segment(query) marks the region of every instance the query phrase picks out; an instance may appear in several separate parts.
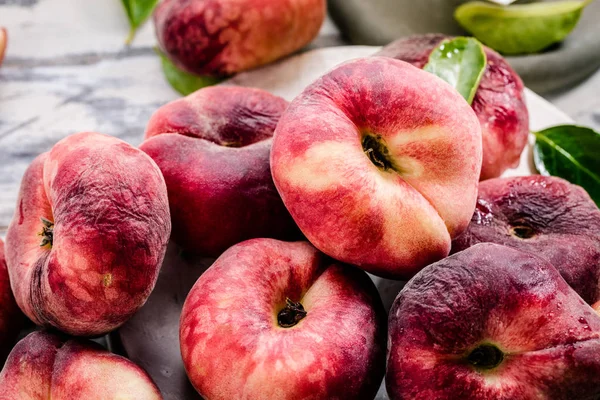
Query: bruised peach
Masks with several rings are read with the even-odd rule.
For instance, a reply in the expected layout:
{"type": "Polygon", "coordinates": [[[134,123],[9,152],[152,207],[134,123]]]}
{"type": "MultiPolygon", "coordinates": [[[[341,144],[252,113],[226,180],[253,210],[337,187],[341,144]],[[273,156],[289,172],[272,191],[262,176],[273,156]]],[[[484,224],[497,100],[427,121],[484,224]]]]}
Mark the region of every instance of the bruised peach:
{"type": "Polygon", "coordinates": [[[25,314],[36,324],[56,328],[69,334],[91,336],[107,333],[125,322],[146,300],[155,285],[170,233],[170,221],[166,187],[159,169],[145,153],[118,139],[95,133],[80,133],[61,140],[48,152],[37,157],[28,168],[23,178],[15,215],[8,229],[6,241],[6,254],[12,289],[18,304],[25,314]]]}
{"type": "Polygon", "coordinates": [[[132,399],[149,400],[162,400],[160,392],[145,371],[130,361],[122,357],[108,352],[94,343],[86,340],[67,340],[46,332],[34,332],[19,342],[11,353],[0,375],[0,399],[13,400],[70,400],[75,399],[98,400],[132,399]]]}
{"type": "Polygon", "coordinates": [[[225,76],[266,64],[294,52],[307,44],[317,35],[325,16],[325,0],[243,0],[239,1],[219,0],[163,0],[154,11],[154,21],[160,47],[178,67],[199,75],[225,76]]]}
{"type": "Polygon", "coordinates": [[[274,137],[271,164],[275,184],[285,204],[299,227],[313,245],[331,257],[384,277],[409,278],[425,266],[448,255],[451,241],[467,227],[475,206],[481,161],[481,130],[475,113],[455,89],[442,80],[407,63],[385,57],[371,57],[345,63],[317,80],[292,102],[280,120],[274,137]]]}
{"type": "Polygon", "coordinates": [[[298,230],[276,191],[270,172],[269,159],[273,133],[281,115],[287,106],[287,102],[281,98],[258,89],[218,86],[203,89],[185,98],[174,101],[162,107],[152,116],[146,131],[146,141],[139,147],[153,158],[162,171],[167,185],[173,225],[173,239],[187,251],[215,257],[233,245],[247,239],[261,237],[291,239],[299,236],[298,230]]]}
{"type": "Polygon", "coordinates": [[[270,239],[253,239],[239,244],[229,249],[201,276],[192,289],[183,307],[180,328],[181,351],[185,367],[192,383],[204,398],[213,400],[226,399],[276,399],[280,400],[321,399],[374,399],[384,373],[386,335],[385,312],[377,291],[367,274],[355,268],[327,258],[307,242],[286,243],[270,239]]]}
{"type": "Polygon", "coordinates": [[[0,239],[0,365],[2,365],[15,342],[23,321],[23,317],[16,303],[11,290],[8,272],[5,259],[4,250],[4,242],[0,239]]]}
{"type": "MultiPolygon", "coordinates": [[[[472,106],[480,122],[482,129],[483,151],[483,160],[481,174],[481,180],[498,177],[507,169],[517,167],[523,150],[526,145],[529,132],[529,116],[525,101],[524,86],[520,78],[504,58],[490,48],[484,47],[487,58],[487,66],[473,101],[472,106]]],[[[440,34],[430,34],[409,37],[401,39],[390,44],[376,55],[390,57],[408,62],[421,69],[427,64],[430,54],[442,41],[451,37],[440,34]]]]}

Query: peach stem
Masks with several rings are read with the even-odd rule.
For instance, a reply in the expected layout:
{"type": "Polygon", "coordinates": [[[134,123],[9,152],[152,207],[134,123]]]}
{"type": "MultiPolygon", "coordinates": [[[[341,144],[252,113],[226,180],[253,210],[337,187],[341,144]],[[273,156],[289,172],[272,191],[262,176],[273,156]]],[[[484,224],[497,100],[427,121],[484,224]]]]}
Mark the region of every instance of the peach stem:
{"type": "Polygon", "coordinates": [[[295,302],[286,297],[286,306],[279,312],[277,317],[278,323],[281,327],[288,328],[295,326],[299,321],[306,317],[307,313],[303,306],[300,302],[295,302]]]}

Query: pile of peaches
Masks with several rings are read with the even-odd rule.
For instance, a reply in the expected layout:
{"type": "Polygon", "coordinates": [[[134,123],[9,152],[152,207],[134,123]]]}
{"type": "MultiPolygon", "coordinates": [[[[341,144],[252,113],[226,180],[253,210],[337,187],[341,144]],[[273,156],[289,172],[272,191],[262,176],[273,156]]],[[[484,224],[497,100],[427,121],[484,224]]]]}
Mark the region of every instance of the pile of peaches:
{"type": "Polygon", "coordinates": [[[161,399],[161,393],[146,372],[127,359],[108,352],[84,338],[101,336],[121,327],[145,303],[154,288],[170,238],[185,252],[219,258],[197,281],[184,304],[180,324],[181,355],[190,381],[204,399],[373,399],[384,378],[391,399],[600,399],[600,317],[593,307],[600,298],[600,211],[584,190],[559,178],[539,176],[497,178],[507,169],[517,165],[528,137],[528,117],[521,80],[500,56],[487,48],[488,66],[471,106],[451,85],[421,69],[443,36],[429,35],[392,43],[376,56],[344,63],[314,82],[290,103],[262,90],[229,86],[209,87],[159,108],[149,121],[143,144],[137,148],[110,136],[88,132],[69,136],[36,158],[25,173],[0,265],[0,358],[9,354],[0,376],[0,399],[161,399]],[[389,279],[408,280],[388,314],[368,273],[389,279]],[[14,345],[23,313],[41,329],[14,345]]]}

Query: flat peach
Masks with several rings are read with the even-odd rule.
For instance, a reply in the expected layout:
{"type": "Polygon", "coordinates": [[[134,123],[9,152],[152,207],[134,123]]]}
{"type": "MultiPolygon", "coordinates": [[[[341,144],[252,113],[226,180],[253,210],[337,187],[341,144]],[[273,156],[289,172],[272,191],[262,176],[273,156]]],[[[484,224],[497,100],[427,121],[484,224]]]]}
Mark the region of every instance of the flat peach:
{"type": "Polygon", "coordinates": [[[18,343],[11,353],[0,375],[0,400],[72,400],[76,399],[95,400],[137,399],[142,400],[161,400],[162,397],[158,389],[144,370],[125,358],[108,352],[94,343],[86,340],[66,340],[47,332],[34,332],[18,343]]]}
{"type": "Polygon", "coordinates": [[[139,148],[150,155],[160,168],[166,181],[173,225],[173,240],[188,252],[216,257],[233,245],[251,238],[268,237],[287,240],[300,238],[299,231],[284,205],[273,183],[269,162],[273,132],[288,103],[283,99],[262,90],[238,87],[216,86],[200,90],[188,96],[165,105],[153,114],[146,131],[146,139],[139,148]]]}
{"type": "Polygon", "coordinates": [[[283,1],[251,0],[222,1],[216,0],[190,1],[186,0],[163,0],[157,7],[154,13],[154,20],[158,41],[162,50],[181,68],[200,75],[225,76],[266,64],[284,56],[290,54],[306,45],[317,35],[325,17],[325,0],[287,0],[283,1]]]}
{"type": "Polygon", "coordinates": [[[155,285],[170,233],[170,221],[166,185],[158,167],[145,153],[116,138],[94,133],[80,133],[61,140],[50,151],[39,156],[30,165],[23,178],[15,215],[8,229],[6,240],[7,263],[13,292],[20,308],[36,324],[55,328],[73,335],[92,336],[104,334],[124,323],[146,300],[155,285]]]}
{"type": "Polygon", "coordinates": [[[271,166],[275,184],[292,217],[312,244],[331,257],[385,277],[408,278],[425,266],[448,255],[451,241],[467,227],[475,207],[482,154],[480,125],[473,110],[457,91],[439,78],[404,62],[385,57],[370,57],[345,63],[317,80],[292,102],[280,120],[275,133],[271,157],[271,166]]]}

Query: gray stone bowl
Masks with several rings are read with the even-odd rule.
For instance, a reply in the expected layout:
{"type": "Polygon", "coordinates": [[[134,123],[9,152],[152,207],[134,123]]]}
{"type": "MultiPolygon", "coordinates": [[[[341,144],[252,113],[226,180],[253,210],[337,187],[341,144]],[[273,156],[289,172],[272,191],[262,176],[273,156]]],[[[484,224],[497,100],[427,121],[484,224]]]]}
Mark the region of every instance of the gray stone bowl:
{"type": "MultiPolygon", "coordinates": [[[[353,44],[384,45],[398,38],[416,34],[437,32],[455,35],[468,34],[454,21],[453,14],[455,8],[467,0],[328,0],[329,13],[341,31],[353,44]]],[[[585,9],[578,25],[571,35],[561,44],[555,46],[539,54],[507,57],[510,63],[521,76],[528,87],[540,93],[567,89],[582,81],[594,72],[600,67],[600,1],[596,1],[585,9]]],[[[518,4],[532,1],[519,1],[518,4]]]]}

